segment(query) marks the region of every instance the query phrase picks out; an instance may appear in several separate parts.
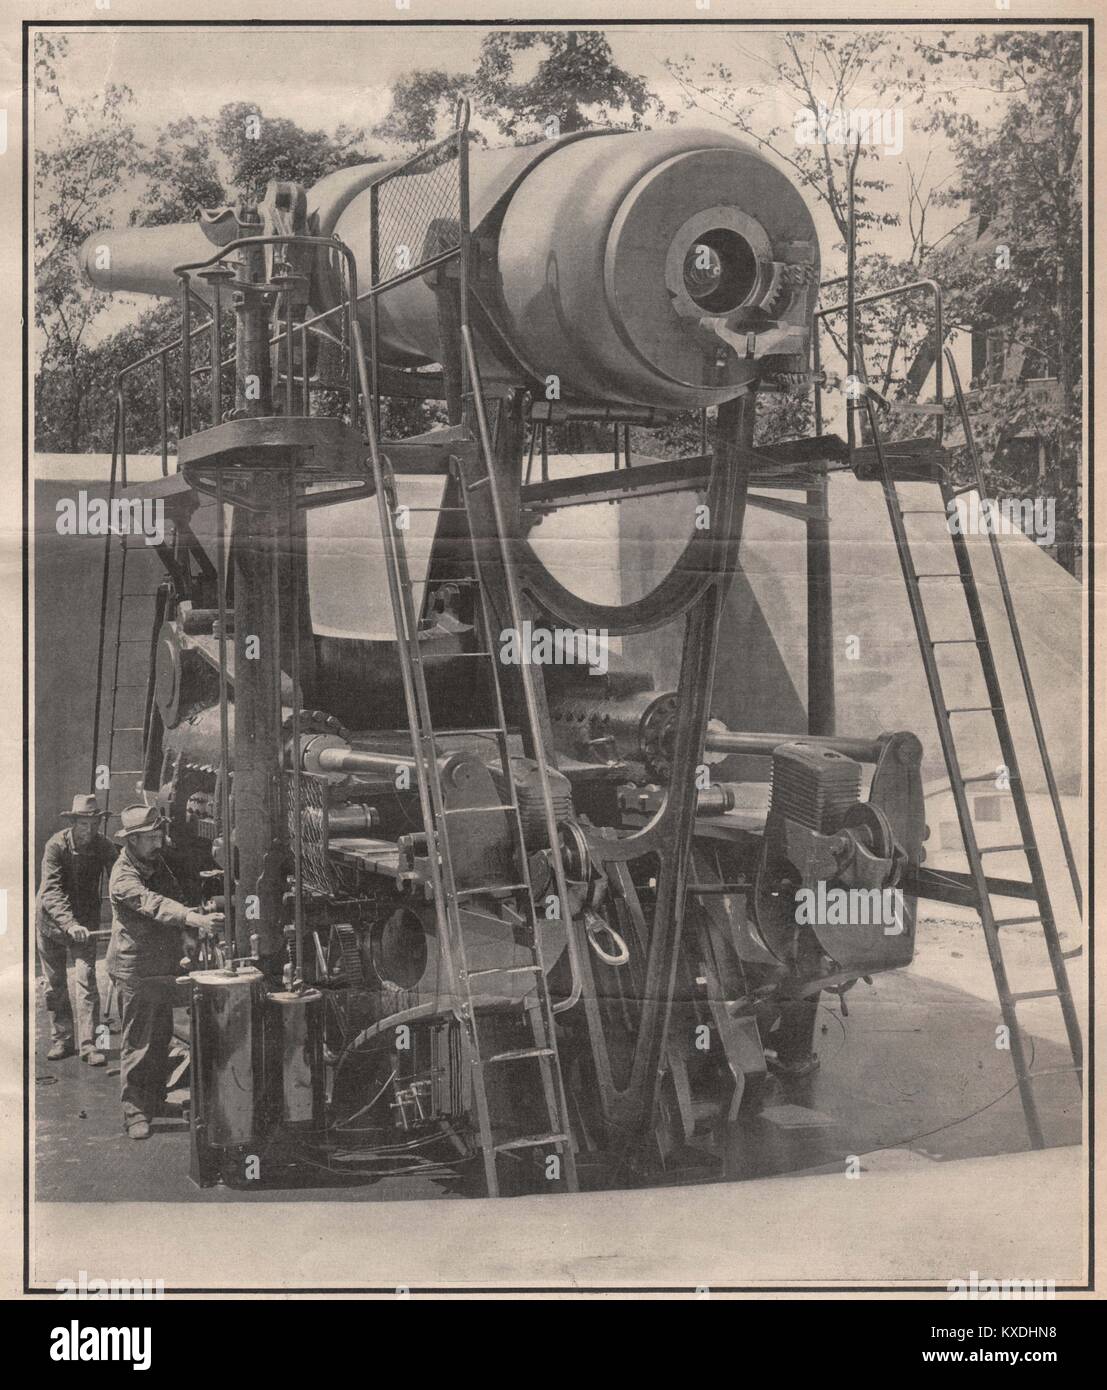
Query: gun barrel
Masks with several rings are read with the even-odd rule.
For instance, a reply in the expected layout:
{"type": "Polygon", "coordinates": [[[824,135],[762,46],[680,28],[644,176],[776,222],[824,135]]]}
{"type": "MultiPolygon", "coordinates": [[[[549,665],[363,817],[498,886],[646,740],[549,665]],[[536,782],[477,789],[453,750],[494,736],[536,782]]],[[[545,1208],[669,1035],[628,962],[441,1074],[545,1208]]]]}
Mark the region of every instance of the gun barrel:
{"type": "MultiPolygon", "coordinates": [[[[97,288],[108,292],[174,296],[179,293],[180,283],[174,273],[174,266],[208,258],[217,246],[198,221],[116,230],[105,229],[92,234],[82,245],[78,254],[78,265],[86,280],[97,288]]],[[[199,294],[206,295],[206,286],[198,280],[193,285],[199,294]]]]}
{"type": "MultiPolygon", "coordinates": [[[[711,407],[742,393],[763,374],[801,372],[807,359],[819,272],[818,239],[810,212],[792,180],[754,147],[723,132],[677,129],[642,132],[584,132],[518,149],[474,150],[469,160],[469,220],[478,245],[482,304],[495,332],[480,344],[482,376],[490,388],[531,381],[547,392],[555,381],[559,400],[667,410],[711,407]]],[[[353,255],[364,294],[375,262],[380,283],[400,281],[377,299],[377,338],[381,360],[394,367],[419,367],[440,360],[439,297],[428,277],[401,278],[404,268],[432,259],[438,247],[457,243],[456,171],[440,166],[420,171],[382,162],[342,170],[319,181],[306,197],[306,212],[319,237],[337,237],[353,255]]],[[[97,234],[81,250],[84,273],[101,289],[170,296],[178,292],[172,266],[205,258],[234,234],[233,217],[215,212],[202,222],[97,234]]],[[[320,256],[312,269],[311,302],[316,311],[334,308],[341,291],[332,267],[320,256]]]]}

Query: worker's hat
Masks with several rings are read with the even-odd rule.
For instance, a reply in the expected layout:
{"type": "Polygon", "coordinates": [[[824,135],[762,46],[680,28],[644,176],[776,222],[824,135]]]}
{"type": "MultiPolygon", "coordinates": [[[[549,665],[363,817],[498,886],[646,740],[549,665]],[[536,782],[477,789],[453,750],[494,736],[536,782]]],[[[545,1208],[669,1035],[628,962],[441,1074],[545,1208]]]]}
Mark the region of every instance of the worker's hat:
{"type": "Polygon", "coordinates": [[[167,822],[156,806],[147,806],[140,803],[123,809],[120,816],[121,824],[114,837],[117,841],[122,841],[134,835],[161,829],[167,822]]]}
{"type": "Polygon", "coordinates": [[[89,818],[97,818],[108,815],[107,811],[100,811],[95,794],[79,794],[74,796],[71,810],[60,812],[61,818],[66,819],[89,818]]]}

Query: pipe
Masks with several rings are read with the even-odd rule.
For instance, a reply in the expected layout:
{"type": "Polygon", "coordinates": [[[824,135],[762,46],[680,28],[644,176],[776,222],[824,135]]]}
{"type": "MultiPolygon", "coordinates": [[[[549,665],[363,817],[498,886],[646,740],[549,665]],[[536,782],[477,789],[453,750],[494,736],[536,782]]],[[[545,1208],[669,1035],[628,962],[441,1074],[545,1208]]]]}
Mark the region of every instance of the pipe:
{"type": "Polygon", "coordinates": [[[842,736],[813,736],[798,732],[784,733],[736,732],[709,727],[705,741],[706,749],[714,752],[755,756],[768,756],[783,743],[803,743],[831,749],[863,763],[877,763],[889,735],[883,734],[874,739],[842,736]]]}
{"type": "Polygon", "coordinates": [[[322,749],[318,754],[317,763],[320,772],[332,772],[373,774],[385,773],[391,778],[398,768],[412,769],[416,766],[414,757],[398,754],[386,754],[333,746],[322,749]]]}

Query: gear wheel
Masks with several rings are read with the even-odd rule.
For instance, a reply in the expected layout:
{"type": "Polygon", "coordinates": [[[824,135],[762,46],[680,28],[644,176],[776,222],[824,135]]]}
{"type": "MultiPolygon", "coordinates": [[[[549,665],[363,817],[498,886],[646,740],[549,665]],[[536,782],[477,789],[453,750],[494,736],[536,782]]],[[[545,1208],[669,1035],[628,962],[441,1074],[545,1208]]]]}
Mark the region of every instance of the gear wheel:
{"type": "Polygon", "coordinates": [[[352,925],[338,924],[331,927],[331,949],[328,954],[332,954],[336,945],[338,959],[331,968],[338,964],[344,982],[351,988],[364,988],[365,981],[360,949],[358,932],[352,925]]]}
{"type": "Polygon", "coordinates": [[[774,261],[772,269],[772,279],[760,306],[763,311],[774,317],[790,302],[796,291],[805,287],[811,280],[811,266],[804,264],[788,264],[774,261]]]}

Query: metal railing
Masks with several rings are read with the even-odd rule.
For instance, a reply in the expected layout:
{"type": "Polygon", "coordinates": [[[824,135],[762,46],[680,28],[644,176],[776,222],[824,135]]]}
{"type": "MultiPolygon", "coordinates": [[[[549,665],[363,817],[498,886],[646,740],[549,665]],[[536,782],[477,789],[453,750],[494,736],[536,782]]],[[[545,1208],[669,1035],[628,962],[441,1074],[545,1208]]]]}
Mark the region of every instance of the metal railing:
{"type": "Polygon", "coordinates": [[[205,260],[178,265],[173,270],[181,282],[180,384],[182,413],[181,435],[196,433],[193,387],[193,377],[205,371],[209,374],[209,428],[224,420],[226,369],[236,365],[235,351],[223,355],[224,293],[255,294],[272,303],[266,306],[277,326],[265,342],[268,349],[277,349],[271,403],[285,415],[312,416],[314,390],[335,389],[346,395],[348,423],[358,428],[358,381],[353,349],[353,326],[359,301],[356,262],[350,249],[337,238],[287,234],[236,237],[205,260]],[[268,249],[286,254],[301,249],[327,252],[337,259],[341,268],[337,302],[329,308],[299,320],[295,315],[303,277],[293,274],[279,275],[265,282],[241,278],[228,260],[240,252],[249,253],[268,249]],[[339,351],[341,366],[336,383],[311,379],[310,334],[339,351]],[[209,322],[195,329],[192,324],[193,277],[209,279],[211,301],[209,322]],[[208,366],[192,367],[192,339],[205,330],[210,338],[208,366]],[[338,316],[339,337],[321,326],[338,316]],[[283,378],[283,401],[277,396],[283,378]]]}
{"type": "MultiPolygon", "coordinates": [[[[924,279],[857,298],[852,292],[852,281],[846,300],[817,310],[815,316],[816,360],[822,362],[817,343],[819,328],[827,318],[845,314],[847,318],[847,346],[843,351],[848,376],[855,376],[867,389],[868,385],[867,371],[857,333],[857,310],[878,303],[925,293],[930,296],[933,306],[931,333],[935,378],[935,447],[941,448],[944,435],[944,382],[942,365],[945,331],[942,291],[938,282],[928,279],[924,279]]],[[[848,401],[847,435],[850,448],[855,444],[854,411],[864,406],[863,391],[848,401]]],[[[817,420],[822,421],[822,384],[816,371],[815,382],[815,406],[817,420]]],[[[889,373],[899,344],[898,334],[889,348],[888,369],[889,373]]],[[[840,279],[824,283],[824,289],[843,283],[840,279]]]]}

